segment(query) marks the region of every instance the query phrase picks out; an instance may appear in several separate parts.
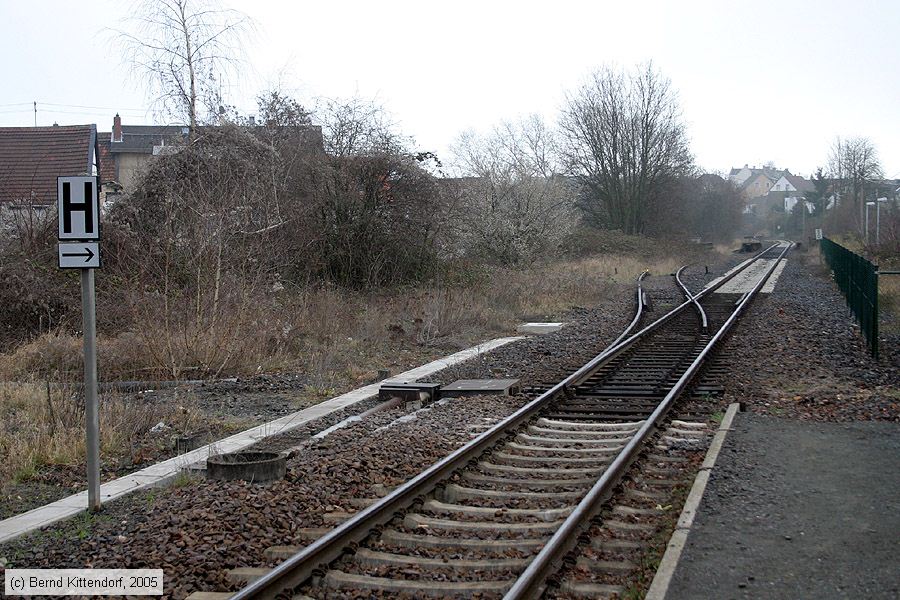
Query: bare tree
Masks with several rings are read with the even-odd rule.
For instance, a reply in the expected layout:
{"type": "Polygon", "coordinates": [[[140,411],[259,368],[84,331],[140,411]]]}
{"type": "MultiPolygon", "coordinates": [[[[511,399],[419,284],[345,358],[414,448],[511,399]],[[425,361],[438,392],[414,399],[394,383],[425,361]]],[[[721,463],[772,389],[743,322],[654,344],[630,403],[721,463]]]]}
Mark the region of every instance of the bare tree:
{"type": "Polygon", "coordinates": [[[396,127],[384,107],[372,100],[355,96],[341,100],[329,99],[315,112],[322,125],[325,149],[328,154],[339,157],[380,154],[388,154],[402,152],[408,144],[406,140],[396,131],[396,127]]]}
{"type": "Polygon", "coordinates": [[[238,11],[221,8],[216,0],[143,0],[135,7],[132,32],[119,31],[119,37],[132,64],[147,75],[145,81],[148,92],[161,112],[171,117],[188,123],[193,131],[201,118],[198,114],[200,106],[205,105],[207,117],[216,115],[222,102],[223,90],[242,53],[241,48],[252,28],[250,19],[238,11]]]}
{"type": "Polygon", "coordinates": [[[831,177],[835,180],[834,189],[838,206],[843,205],[847,211],[846,215],[852,215],[857,229],[862,232],[864,221],[865,202],[870,191],[874,192],[876,182],[882,178],[883,173],[874,144],[867,138],[855,137],[844,140],[837,136],[831,148],[828,166],[831,177]]]}
{"type": "Polygon", "coordinates": [[[693,161],[676,94],[667,79],[649,63],[630,73],[608,67],[595,72],[586,84],[568,98],[561,119],[565,142],[564,152],[571,170],[584,184],[585,194],[580,203],[588,219],[597,224],[606,224],[629,233],[642,233],[647,226],[651,210],[664,201],[668,188],[678,177],[688,174],[692,170],[693,161]]]}
{"type": "Polygon", "coordinates": [[[462,211],[458,218],[465,223],[464,244],[469,251],[503,264],[521,264],[530,262],[556,249],[563,238],[575,225],[574,206],[576,183],[560,174],[554,134],[538,116],[532,116],[517,122],[503,122],[486,136],[467,131],[459,137],[452,150],[459,168],[467,177],[459,180],[462,211]]]}

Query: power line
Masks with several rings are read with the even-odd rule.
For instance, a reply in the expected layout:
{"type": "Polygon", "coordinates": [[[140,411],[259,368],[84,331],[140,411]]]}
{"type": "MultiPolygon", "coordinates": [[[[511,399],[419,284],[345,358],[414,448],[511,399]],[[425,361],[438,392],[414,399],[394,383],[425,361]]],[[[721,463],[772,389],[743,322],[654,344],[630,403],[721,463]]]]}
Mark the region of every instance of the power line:
{"type": "Polygon", "coordinates": [[[139,108],[116,107],[81,105],[77,105],[37,101],[27,102],[0,104],[0,108],[23,106],[32,106],[36,102],[39,108],[42,106],[49,106],[65,108],[76,108],[102,110],[116,111],[122,113],[139,113],[144,114],[150,111],[149,109],[139,108]]]}
{"type": "Polygon", "coordinates": [[[147,109],[135,108],[122,108],[98,106],[77,105],[42,102],[38,101],[39,105],[53,106],[67,108],[80,108],[106,110],[115,110],[121,112],[140,112],[142,113],[147,112],[147,109]]]}
{"type": "Polygon", "coordinates": [[[70,111],[54,109],[41,109],[39,104],[38,108],[40,113],[62,114],[85,115],[92,115],[96,116],[103,115],[109,115],[106,113],[87,111],[70,111]]]}

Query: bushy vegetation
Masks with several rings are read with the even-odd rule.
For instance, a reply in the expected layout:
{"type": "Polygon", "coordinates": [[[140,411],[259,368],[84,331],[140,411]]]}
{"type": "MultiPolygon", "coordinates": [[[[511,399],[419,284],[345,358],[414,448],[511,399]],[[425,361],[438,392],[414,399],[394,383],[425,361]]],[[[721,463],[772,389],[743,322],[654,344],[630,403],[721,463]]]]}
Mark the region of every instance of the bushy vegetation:
{"type": "MultiPolygon", "coordinates": [[[[197,128],[172,151],[154,157],[130,193],[108,206],[104,215],[103,268],[97,280],[101,378],[213,377],[283,368],[307,369],[311,356],[326,352],[336,336],[359,337],[357,315],[398,309],[392,298],[411,299],[384,331],[402,331],[411,343],[428,344],[471,328],[484,332],[506,328],[525,315],[554,312],[605,292],[606,278],[630,271],[608,261],[589,262],[599,255],[621,257],[629,253],[650,258],[658,250],[644,238],[600,230],[583,220],[577,208],[581,179],[562,174],[553,131],[537,119],[499,127],[489,136],[471,136],[456,154],[468,177],[442,177],[442,165],[432,153],[416,151],[411,142],[397,133],[380,107],[355,99],[344,104],[332,103],[318,119],[325,137],[320,137],[309,112],[293,100],[273,91],[260,98],[260,125],[233,113],[225,124],[197,128]],[[592,275],[583,269],[586,264],[609,266],[592,275]]],[[[76,335],[80,327],[77,275],[56,269],[53,213],[21,224],[0,246],[5,287],[0,292],[5,307],[0,344],[10,353],[0,360],[0,369],[11,377],[59,378],[79,369],[76,335]]],[[[705,190],[686,184],[671,199],[670,225],[691,217],[689,196],[704,197],[705,190]]],[[[656,235],[694,235],[671,227],[654,229],[656,235]]],[[[708,205],[696,210],[708,221],[708,205]]]]}

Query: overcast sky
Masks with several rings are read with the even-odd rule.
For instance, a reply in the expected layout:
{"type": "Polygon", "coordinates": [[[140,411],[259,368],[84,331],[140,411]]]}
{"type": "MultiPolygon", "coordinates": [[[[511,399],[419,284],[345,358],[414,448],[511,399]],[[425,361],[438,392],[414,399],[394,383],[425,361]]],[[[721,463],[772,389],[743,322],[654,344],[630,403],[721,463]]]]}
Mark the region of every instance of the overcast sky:
{"type": "MultiPolygon", "coordinates": [[[[277,84],[311,107],[317,97],[376,96],[420,149],[445,154],[448,144],[466,128],[485,129],[503,119],[512,119],[535,112],[554,120],[568,90],[574,90],[592,69],[605,64],[631,65],[651,59],[678,89],[698,165],[712,171],[769,161],[805,175],[826,162],[829,146],[836,135],[868,137],[876,144],[887,176],[900,177],[900,5],[897,0],[769,0],[742,2],[724,0],[547,2],[482,0],[445,2],[324,0],[315,2],[263,0],[227,0],[226,6],[243,11],[257,22],[257,34],[247,47],[248,62],[229,101],[252,113],[257,91],[277,84]]],[[[104,0],[16,2],[5,0],[0,8],[0,48],[5,82],[0,91],[0,126],[33,125],[33,101],[38,101],[38,125],[94,123],[107,132],[117,111],[126,123],[151,123],[153,118],[138,79],[130,76],[105,28],[121,28],[130,4],[104,0]]]]}

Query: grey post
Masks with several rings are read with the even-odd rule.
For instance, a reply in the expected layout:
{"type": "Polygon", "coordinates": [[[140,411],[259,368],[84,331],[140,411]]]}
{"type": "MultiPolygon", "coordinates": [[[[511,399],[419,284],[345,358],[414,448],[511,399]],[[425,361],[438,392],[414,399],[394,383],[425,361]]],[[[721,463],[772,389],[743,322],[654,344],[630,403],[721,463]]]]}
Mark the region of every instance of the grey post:
{"type": "Polygon", "coordinates": [[[99,425],[99,413],[97,387],[96,335],[94,276],[94,269],[81,269],[81,280],[83,319],[84,377],[85,416],[86,420],[86,442],[88,497],[88,510],[99,511],[101,507],[100,490],[99,425]]]}
{"type": "Polygon", "coordinates": [[[865,204],[865,243],[868,247],[869,241],[869,207],[874,205],[876,203],[868,200],[865,204]]]}

